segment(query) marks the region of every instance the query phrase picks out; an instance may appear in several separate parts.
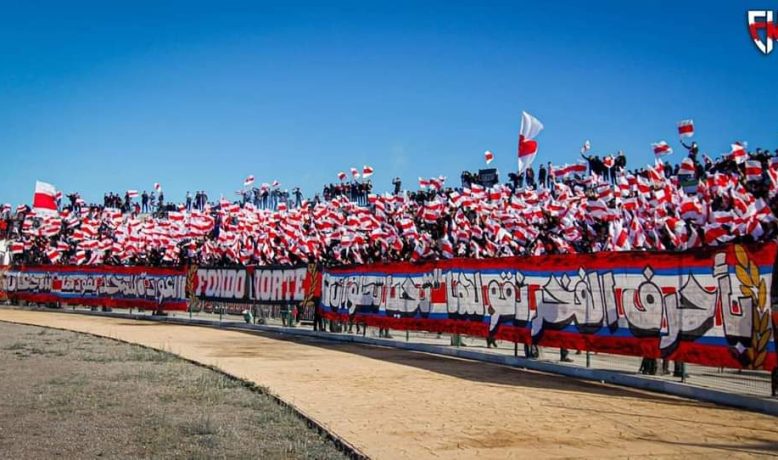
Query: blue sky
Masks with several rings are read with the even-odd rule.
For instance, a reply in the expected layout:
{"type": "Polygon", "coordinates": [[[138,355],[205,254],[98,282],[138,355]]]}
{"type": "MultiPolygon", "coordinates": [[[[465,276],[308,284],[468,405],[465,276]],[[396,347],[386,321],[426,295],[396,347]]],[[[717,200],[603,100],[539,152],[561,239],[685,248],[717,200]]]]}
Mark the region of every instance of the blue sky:
{"type": "Polygon", "coordinates": [[[279,179],[285,188],[300,185],[308,196],[351,166],[373,165],[376,189],[387,190],[395,174],[414,187],[418,176],[446,175],[455,184],[462,170],[482,167],[484,149],[491,149],[503,177],[516,167],[516,141],[522,109],[538,117],[547,127],[539,137],[539,161],[574,162],[583,141],[590,138],[595,153],[627,152],[630,167],[651,161],[650,143],[664,139],[677,147],[676,121],[693,117],[702,151],[717,156],[735,140],[746,139],[751,147],[778,148],[778,98],[775,91],[778,55],[762,56],[751,43],[745,22],[747,8],[778,9],[778,1],[638,2],[305,2],[71,2],[5,4],[0,19],[0,155],[4,172],[0,187],[0,202],[31,202],[35,179],[48,181],[66,192],[79,191],[89,200],[98,200],[104,191],[144,190],[161,181],[169,199],[181,200],[187,190],[207,189],[211,198],[232,197],[246,176],[253,173],[259,182],[279,179]]]}

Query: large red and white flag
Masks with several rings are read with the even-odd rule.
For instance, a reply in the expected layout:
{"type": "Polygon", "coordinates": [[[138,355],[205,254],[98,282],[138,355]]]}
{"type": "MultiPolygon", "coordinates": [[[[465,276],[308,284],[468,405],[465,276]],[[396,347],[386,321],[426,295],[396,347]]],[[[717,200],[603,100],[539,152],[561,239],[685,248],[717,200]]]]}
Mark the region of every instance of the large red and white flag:
{"type": "Polygon", "coordinates": [[[522,118],[519,137],[518,154],[518,172],[521,173],[527,169],[531,164],[536,156],[538,149],[538,144],[534,139],[544,128],[543,124],[537,119],[526,112],[522,112],[522,118]]]}
{"type": "Polygon", "coordinates": [[[363,168],[362,178],[368,178],[373,175],[374,171],[372,167],[367,165],[366,164],[363,168]]]}
{"type": "Polygon", "coordinates": [[[486,164],[488,165],[492,162],[494,158],[494,154],[489,150],[488,150],[484,152],[484,156],[486,164]]]}
{"type": "Polygon", "coordinates": [[[683,120],[678,123],[678,129],[679,137],[692,137],[694,134],[694,129],[693,120],[683,120]]]}
{"type": "Polygon", "coordinates": [[[129,190],[128,189],[127,194],[131,199],[137,197],[139,194],[137,190],[129,190]]]}
{"type": "Polygon", "coordinates": [[[350,170],[352,177],[355,179],[359,178],[360,175],[358,170],[359,169],[351,167],[350,170]]]}
{"type": "Polygon", "coordinates": [[[39,181],[36,182],[33,204],[33,211],[45,214],[53,214],[57,213],[56,196],[57,193],[55,187],[51,184],[39,181]]]}
{"type": "Polygon", "coordinates": [[[249,175],[244,181],[244,187],[247,187],[253,184],[255,180],[255,178],[253,175],[249,175]]]}

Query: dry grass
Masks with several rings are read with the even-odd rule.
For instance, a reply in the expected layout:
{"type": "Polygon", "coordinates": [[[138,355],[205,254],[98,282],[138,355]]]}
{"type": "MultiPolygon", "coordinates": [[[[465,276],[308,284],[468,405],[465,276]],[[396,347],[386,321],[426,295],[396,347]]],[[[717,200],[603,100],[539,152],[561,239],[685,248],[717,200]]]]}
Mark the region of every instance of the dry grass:
{"type": "Polygon", "coordinates": [[[95,457],[138,458],[344,458],[334,444],[308,427],[302,419],[267,396],[246,387],[243,383],[161,352],[71,332],[0,323],[0,458],[95,457]]]}

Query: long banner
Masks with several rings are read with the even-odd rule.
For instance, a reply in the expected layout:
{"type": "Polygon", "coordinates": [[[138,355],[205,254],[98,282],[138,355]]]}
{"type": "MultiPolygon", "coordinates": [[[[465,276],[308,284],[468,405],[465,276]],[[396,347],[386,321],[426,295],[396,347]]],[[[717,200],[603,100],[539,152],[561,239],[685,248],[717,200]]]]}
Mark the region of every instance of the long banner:
{"type": "Polygon", "coordinates": [[[615,252],[481,260],[457,259],[416,264],[407,263],[379,264],[327,269],[323,275],[320,308],[324,317],[335,320],[354,321],[384,328],[468,334],[539,345],[657,358],[661,357],[704,365],[772,370],[776,365],[776,348],[771,317],[771,288],[776,243],[748,246],[735,245],[677,253],[615,252]]]}
{"type": "Polygon", "coordinates": [[[267,267],[254,267],[219,268],[197,267],[192,286],[193,297],[199,300],[224,303],[269,304],[289,305],[302,303],[320,297],[320,275],[315,265],[292,267],[287,266],[267,267]]]}
{"type": "Polygon", "coordinates": [[[50,265],[44,266],[0,267],[0,292],[13,301],[18,300],[40,303],[58,303],[119,308],[137,308],[173,310],[187,310],[186,288],[187,284],[187,271],[183,268],[177,269],[145,267],[105,266],[90,267],[50,265]]]}

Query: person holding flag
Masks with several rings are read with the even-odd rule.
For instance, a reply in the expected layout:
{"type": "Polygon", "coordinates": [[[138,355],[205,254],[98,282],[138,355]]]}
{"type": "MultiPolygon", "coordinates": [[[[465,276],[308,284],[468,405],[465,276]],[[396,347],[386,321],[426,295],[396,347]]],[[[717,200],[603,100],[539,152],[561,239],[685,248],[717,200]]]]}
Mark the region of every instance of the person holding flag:
{"type": "Polygon", "coordinates": [[[698,144],[693,140],[690,145],[685,144],[683,139],[686,137],[692,137],[694,134],[694,128],[692,120],[684,120],[678,123],[679,140],[683,147],[686,148],[689,153],[689,156],[696,165],[697,161],[697,155],[699,151],[698,144]]]}

